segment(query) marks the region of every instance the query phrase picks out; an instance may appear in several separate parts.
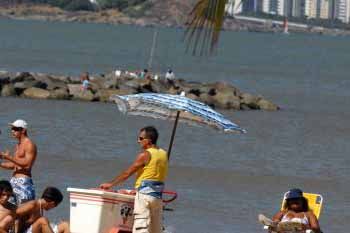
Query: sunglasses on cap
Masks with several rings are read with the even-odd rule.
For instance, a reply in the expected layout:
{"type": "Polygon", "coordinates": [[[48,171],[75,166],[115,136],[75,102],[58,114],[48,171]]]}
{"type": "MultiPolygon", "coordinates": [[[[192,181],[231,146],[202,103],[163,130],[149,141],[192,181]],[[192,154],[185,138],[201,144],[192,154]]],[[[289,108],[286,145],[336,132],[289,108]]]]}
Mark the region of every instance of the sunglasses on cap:
{"type": "Polygon", "coordinates": [[[12,129],[10,130],[17,131],[21,131],[24,129],[20,127],[16,127],[14,126],[10,128],[12,129]]]}

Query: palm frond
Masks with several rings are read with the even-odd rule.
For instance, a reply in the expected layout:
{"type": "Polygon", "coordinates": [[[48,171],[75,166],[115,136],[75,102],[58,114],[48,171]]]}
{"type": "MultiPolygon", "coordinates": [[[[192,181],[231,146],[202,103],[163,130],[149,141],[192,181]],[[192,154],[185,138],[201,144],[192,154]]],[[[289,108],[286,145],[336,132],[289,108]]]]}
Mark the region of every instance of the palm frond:
{"type": "Polygon", "coordinates": [[[189,15],[188,20],[186,24],[187,28],[185,32],[185,40],[187,44],[187,51],[192,49],[192,54],[196,55],[199,52],[201,56],[208,52],[212,54],[216,47],[219,39],[220,32],[222,28],[223,23],[225,14],[225,7],[228,0],[199,0],[189,15]]]}

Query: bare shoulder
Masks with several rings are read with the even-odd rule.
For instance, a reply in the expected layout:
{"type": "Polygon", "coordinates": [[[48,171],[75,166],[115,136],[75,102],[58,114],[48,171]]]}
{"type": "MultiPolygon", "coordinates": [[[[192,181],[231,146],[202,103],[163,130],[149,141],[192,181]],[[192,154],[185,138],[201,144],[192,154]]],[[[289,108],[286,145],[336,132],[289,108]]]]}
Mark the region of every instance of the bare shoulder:
{"type": "Polygon", "coordinates": [[[144,163],[148,163],[151,157],[151,153],[147,151],[143,151],[139,153],[137,157],[138,160],[142,160],[144,163]]]}
{"type": "Polygon", "coordinates": [[[305,213],[307,217],[308,217],[311,218],[309,217],[315,218],[316,217],[314,213],[312,213],[314,212],[310,210],[305,213]]]}
{"type": "Polygon", "coordinates": [[[37,207],[37,202],[36,200],[32,200],[20,205],[16,210],[16,214],[21,216],[23,214],[29,214],[35,211],[37,207]]]}
{"type": "Polygon", "coordinates": [[[6,208],[1,205],[0,206],[0,220],[5,216],[11,214],[11,210],[10,210],[6,208]]]}
{"type": "Polygon", "coordinates": [[[33,200],[26,202],[20,205],[17,209],[24,208],[33,208],[33,209],[37,206],[37,202],[36,200],[33,200]]]}
{"type": "Polygon", "coordinates": [[[24,143],[25,148],[31,150],[35,150],[37,149],[36,145],[31,139],[27,138],[24,143]]]}
{"type": "Polygon", "coordinates": [[[275,221],[280,221],[282,218],[287,212],[286,210],[281,210],[279,211],[273,216],[272,220],[275,221]]]}
{"type": "Polygon", "coordinates": [[[147,157],[151,156],[151,153],[147,151],[141,151],[138,155],[138,157],[147,157]]]}

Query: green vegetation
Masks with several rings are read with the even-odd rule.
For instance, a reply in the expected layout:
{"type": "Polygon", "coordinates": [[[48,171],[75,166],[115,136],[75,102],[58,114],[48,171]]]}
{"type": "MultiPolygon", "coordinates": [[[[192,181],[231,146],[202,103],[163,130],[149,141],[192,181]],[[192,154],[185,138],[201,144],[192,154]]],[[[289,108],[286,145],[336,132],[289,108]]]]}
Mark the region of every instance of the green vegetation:
{"type": "Polygon", "coordinates": [[[101,9],[105,9],[116,8],[122,11],[130,7],[136,6],[142,4],[148,0],[97,0],[98,4],[101,9]]]}
{"type": "MultiPolygon", "coordinates": [[[[47,2],[46,3],[51,5],[54,6],[64,9],[64,10],[73,11],[83,10],[88,11],[92,11],[96,8],[87,0],[46,0],[47,2]]],[[[45,0],[41,0],[41,1],[45,1],[45,0]]]]}
{"type": "Polygon", "coordinates": [[[88,11],[93,11],[103,9],[109,9],[113,8],[122,11],[127,10],[134,14],[138,15],[144,9],[148,8],[151,4],[149,0],[96,0],[98,4],[94,4],[87,0],[4,0],[0,0],[0,5],[9,5],[21,3],[38,4],[48,4],[52,6],[58,7],[65,10],[72,11],[77,11],[81,10],[88,11]]]}

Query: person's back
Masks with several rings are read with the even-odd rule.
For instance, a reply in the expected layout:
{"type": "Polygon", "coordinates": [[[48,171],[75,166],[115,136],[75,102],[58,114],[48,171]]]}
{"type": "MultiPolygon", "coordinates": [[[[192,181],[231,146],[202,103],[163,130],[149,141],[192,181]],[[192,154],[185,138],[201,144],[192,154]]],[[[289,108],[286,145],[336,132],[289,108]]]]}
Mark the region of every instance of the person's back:
{"type": "Polygon", "coordinates": [[[144,181],[155,181],[164,182],[167,176],[168,170],[168,163],[167,152],[164,150],[160,148],[149,148],[145,150],[150,153],[150,161],[142,168],[137,171],[135,186],[135,188],[139,188],[141,185],[143,180],[144,181]]]}
{"type": "Polygon", "coordinates": [[[165,77],[167,80],[174,80],[175,76],[172,70],[170,69],[169,69],[166,74],[165,77]]]}

